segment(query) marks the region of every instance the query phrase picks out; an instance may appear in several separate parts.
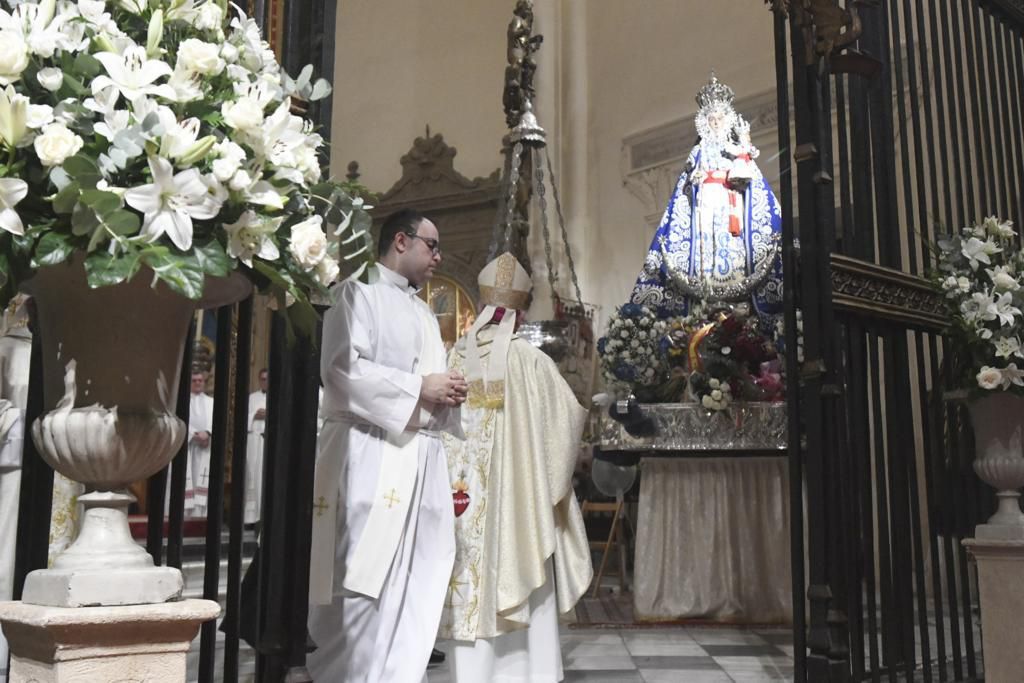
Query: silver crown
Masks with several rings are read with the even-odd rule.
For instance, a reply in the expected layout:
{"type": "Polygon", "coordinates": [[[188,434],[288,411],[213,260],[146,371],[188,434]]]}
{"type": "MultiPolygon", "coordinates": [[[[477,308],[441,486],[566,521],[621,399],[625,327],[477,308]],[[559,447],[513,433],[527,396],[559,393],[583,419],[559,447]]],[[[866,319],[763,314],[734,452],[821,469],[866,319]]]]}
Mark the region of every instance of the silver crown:
{"type": "Polygon", "coordinates": [[[735,95],[733,90],[728,86],[720,82],[712,71],[711,76],[707,84],[702,87],[698,92],[696,97],[696,101],[700,109],[708,107],[713,104],[718,103],[732,104],[735,95]]]}

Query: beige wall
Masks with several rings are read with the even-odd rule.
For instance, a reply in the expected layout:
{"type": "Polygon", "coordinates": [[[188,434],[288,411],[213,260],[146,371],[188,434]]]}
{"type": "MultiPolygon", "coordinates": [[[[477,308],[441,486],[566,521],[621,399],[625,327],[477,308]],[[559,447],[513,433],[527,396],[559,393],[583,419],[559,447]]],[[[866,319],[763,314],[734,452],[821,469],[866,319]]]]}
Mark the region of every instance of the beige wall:
{"type": "Polygon", "coordinates": [[[338,5],[333,112],[332,171],[343,176],[349,160],[359,160],[364,182],[373,191],[386,191],[401,175],[399,160],[428,125],[459,150],[455,166],[468,177],[488,174],[501,165],[500,140],[505,131],[501,100],[502,77],[505,60],[505,28],[510,14],[509,3],[499,0],[465,0],[425,3],[402,0],[340,0],[338,5]]]}
{"type": "MultiPolygon", "coordinates": [[[[654,230],[643,220],[648,210],[623,185],[622,149],[625,136],[693,115],[694,96],[712,69],[743,98],[775,88],[771,17],[762,0],[535,0],[536,29],[546,37],[539,56],[537,113],[548,130],[585,300],[601,305],[605,315],[627,297],[654,230]]],[[[459,150],[455,167],[466,176],[486,175],[500,165],[499,146],[505,130],[501,101],[502,76],[505,63],[505,32],[514,0],[456,0],[428,4],[395,0],[340,0],[338,19],[333,171],[341,175],[352,158],[360,161],[364,181],[372,190],[385,191],[400,175],[399,159],[428,125],[459,150]]],[[[533,242],[536,292],[542,303],[548,295],[539,233],[533,242]]],[[[761,142],[764,157],[775,154],[761,142]]],[[[543,305],[533,315],[543,316],[543,305]]]]}

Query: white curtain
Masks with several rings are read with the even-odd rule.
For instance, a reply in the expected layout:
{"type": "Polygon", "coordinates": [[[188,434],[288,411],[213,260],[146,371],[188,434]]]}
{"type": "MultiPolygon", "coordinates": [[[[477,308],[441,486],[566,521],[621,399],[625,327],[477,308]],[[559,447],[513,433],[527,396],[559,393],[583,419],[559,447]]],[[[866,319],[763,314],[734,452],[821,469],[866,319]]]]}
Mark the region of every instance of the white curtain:
{"type": "Polygon", "coordinates": [[[756,457],[748,458],[652,458],[643,460],[639,504],[635,568],[635,613],[638,620],[704,619],[727,622],[756,623],[791,622],[792,610],[790,567],[789,491],[787,462],[784,457],[756,457]]]}

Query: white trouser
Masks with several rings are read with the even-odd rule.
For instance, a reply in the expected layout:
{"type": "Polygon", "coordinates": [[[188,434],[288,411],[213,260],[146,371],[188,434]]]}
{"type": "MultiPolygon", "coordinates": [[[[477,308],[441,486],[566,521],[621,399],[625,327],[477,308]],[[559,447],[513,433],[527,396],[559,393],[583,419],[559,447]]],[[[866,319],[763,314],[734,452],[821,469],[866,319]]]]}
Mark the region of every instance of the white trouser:
{"type": "MultiPolygon", "coordinates": [[[[0,468],[0,601],[12,599],[19,499],[21,468],[0,468]]],[[[0,632],[0,683],[7,682],[7,660],[8,652],[7,641],[0,632]]]]}
{"type": "MultiPolygon", "coordinates": [[[[319,648],[307,658],[308,669],[317,683],[418,683],[426,680],[425,672],[435,640],[455,555],[453,503],[443,448],[438,438],[428,438],[418,454],[417,480],[404,533],[380,596],[377,600],[346,591],[335,597],[331,605],[310,606],[309,633],[319,648]]],[[[346,485],[340,504],[344,519],[350,529],[362,529],[369,509],[365,497],[372,497],[378,473],[377,463],[355,456],[347,462],[346,485]]],[[[355,544],[355,539],[343,538],[339,546],[340,554],[355,544]]],[[[335,577],[335,586],[341,586],[342,577],[335,577]]]]}

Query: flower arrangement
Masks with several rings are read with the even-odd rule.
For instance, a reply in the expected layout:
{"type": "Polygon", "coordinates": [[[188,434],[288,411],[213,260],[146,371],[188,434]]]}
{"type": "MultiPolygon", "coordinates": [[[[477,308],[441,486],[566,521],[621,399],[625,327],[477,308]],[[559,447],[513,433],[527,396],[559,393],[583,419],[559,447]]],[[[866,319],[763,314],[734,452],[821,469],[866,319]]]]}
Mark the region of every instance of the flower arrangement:
{"type": "Polygon", "coordinates": [[[972,226],[962,228],[959,233],[939,240],[935,246],[937,265],[932,277],[934,288],[942,293],[950,323],[948,331],[957,349],[955,356],[961,371],[963,386],[982,392],[1009,390],[1024,393],[1024,367],[1017,367],[1024,357],[1021,345],[1024,303],[1024,255],[1015,242],[1016,233],[1011,222],[992,216],[972,226]]]}
{"type": "Polygon", "coordinates": [[[202,295],[205,276],[224,276],[237,269],[289,310],[289,319],[309,331],[316,317],[310,302],[339,276],[339,249],[345,259],[359,260],[368,252],[370,219],[362,200],[350,186],[321,179],[321,139],[310,122],[292,114],[292,99],[317,100],[331,93],[326,81],[311,82],[309,66],[294,80],[283,72],[254,20],[223,0],[25,0],[0,15],[0,307],[41,267],[66,262],[75,252],[82,253],[89,286],[98,287],[129,280],[144,266],[175,292],[196,300],[202,295]]]}
{"type": "Polygon", "coordinates": [[[656,386],[664,382],[666,369],[660,346],[661,339],[668,328],[666,321],[658,318],[655,311],[648,307],[635,304],[625,304],[619,308],[609,321],[608,335],[599,339],[597,346],[606,384],[642,388],[656,386]]]}
{"type": "Polygon", "coordinates": [[[687,317],[658,318],[655,312],[645,307],[630,304],[620,308],[609,324],[608,335],[598,342],[606,383],[614,394],[634,394],[642,402],[676,402],[686,400],[696,401],[709,410],[725,410],[734,400],[773,401],[783,399],[785,388],[774,335],[764,332],[760,319],[749,315],[743,305],[707,312],[696,306],[687,317]]]}

